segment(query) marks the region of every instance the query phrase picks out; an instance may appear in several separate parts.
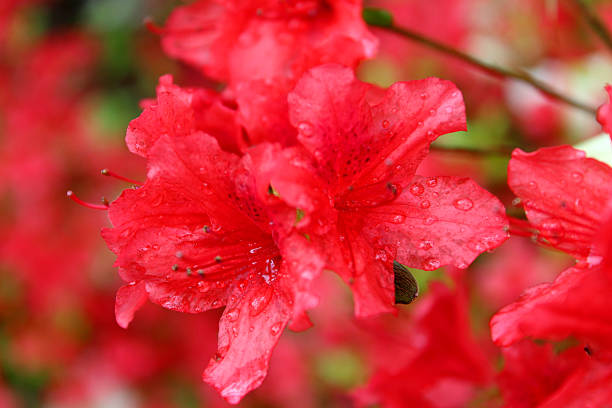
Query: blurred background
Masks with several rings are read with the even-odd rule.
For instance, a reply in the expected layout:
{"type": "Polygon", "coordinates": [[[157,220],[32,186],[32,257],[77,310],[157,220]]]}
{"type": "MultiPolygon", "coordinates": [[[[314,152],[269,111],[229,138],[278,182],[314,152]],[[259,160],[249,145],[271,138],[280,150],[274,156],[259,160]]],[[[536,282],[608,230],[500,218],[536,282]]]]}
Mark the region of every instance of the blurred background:
{"type": "MultiPolygon", "coordinates": [[[[0,407],[214,407],[227,405],[201,378],[201,373],[215,350],[219,311],[195,315],[173,313],[148,303],[127,331],[117,327],[114,317],[114,294],[121,283],[99,231],[108,224],[105,212],[79,206],[65,197],[68,189],[90,202],[112,201],[128,184],[99,174],[104,167],[131,179],[144,180],[145,162],[126,150],[123,139],[129,121],[140,114],[139,100],[153,96],[159,75],[171,73],[179,85],[211,86],[213,82],[163,54],[157,35],[144,28],[145,17],[161,25],[172,10],[183,2],[162,0],[0,0],[0,407]]],[[[513,237],[493,254],[484,254],[467,270],[413,271],[421,287],[419,300],[394,316],[354,322],[351,295],[337,277],[327,275],[320,283],[323,302],[311,315],[315,326],[302,334],[285,333],[273,355],[270,372],[262,387],[246,397],[239,406],[258,407],[369,406],[382,393],[390,399],[382,405],[393,406],[393,398],[433,407],[492,407],[504,405],[498,380],[504,360],[489,339],[488,320],[497,309],[515,299],[527,287],[552,279],[573,261],[567,255],[536,247],[529,239],[513,237]]],[[[585,147],[592,156],[610,160],[609,145],[601,144],[600,129],[593,116],[545,97],[525,83],[491,77],[457,60],[373,28],[380,41],[379,56],[360,65],[360,78],[386,87],[395,81],[437,76],[454,81],[465,95],[469,131],[442,137],[418,173],[470,176],[502,200],[512,215],[521,216],[505,181],[510,148],[532,149],[566,143],[585,147]]],[[[612,79],[612,58],[569,0],[380,0],[365,3],[392,11],[397,23],[490,62],[507,67],[525,69],[563,93],[594,107],[606,101],[603,85],[612,79]]],[[[612,1],[591,1],[600,16],[612,27],[612,1]]]]}

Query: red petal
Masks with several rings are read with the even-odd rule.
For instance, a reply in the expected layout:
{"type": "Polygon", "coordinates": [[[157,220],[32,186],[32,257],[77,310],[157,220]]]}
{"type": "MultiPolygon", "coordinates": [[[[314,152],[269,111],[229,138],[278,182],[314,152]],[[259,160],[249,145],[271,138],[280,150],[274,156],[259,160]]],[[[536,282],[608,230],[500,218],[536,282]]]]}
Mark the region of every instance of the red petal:
{"type": "Polygon", "coordinates": [[[119,326],[126,329],[133,319],[135,312],[147,301],[147,295],[145,287],[145,283],[142,281],[135,284],[124,285],[117,291],[115,309],[116,320],[119,326]]]}
{"type": "Polygon", "coordinates": [[[195,88],[182,88],[173,84],[173,79],[171,75],[160,76],[156,100],[147,100],[144,104],[144,110],[140,116],[130,122],[126,135],[126,143],[131,152],[146,157],[149,150],[162,135],[168,135],[172,138],[180,138],[196,131],[201,130],[214,136],[222,147],[228,151],[237,152],[245,147],[237,117],[237,113],[223,105],[220,95],[210,90],[195,88]]]}
{"type": "Polygon", "coordinates": [[[553,246],[578,258],[586,259],[592,247],[593,235],[599,226],[608,199],[612,193],[612,169],[605,164],[593,159],[585,158],[585,153],[568,146],[539,149],[532,153],[526,153],[520,150],[514,150],[508,169],[508,183],[515,194],[521,198],[529,221],[540,231],[540,237],[545,239],[553,246]]]}
{"type": "Polygon", "coordinates": [[[561,389],[537,408],[572,408],[595,407],[605,407],[609,405],[612,400],[612,364],[608,361],[603,363],[592,359],[591,364],[586,365],[581,369],[576,371],[563,385],[561,389]]]}
{"type": "Polygon", "coordinates": [[[559,389],[564,382],[583,361],[589,358],[581,347],[573,348],[558,355],[553,351],[552,344],[536,345],[533,341],[525,340],[512,346],[502,349],[504,360],[504,367],[498,378],[498,383],[508,406],[520,408],[540,407],[542,402],[559,389]]]}
{"type": "MultiPolygon", "coordinates": [[[[612,106],[610,100],[604,104],[600,107],[597,112],[597,118],[598,122],[602,125],[603,130],[607,133],[612,137],[612,106]]],[[[605,89],[609,98],[612,99],[612,86],[606,84],[605,89]]]]}
{"type": "Polygon", "coordinates": [[[292,124],[298,128],[298,139],[314,156],[323,168],[334,193],[343,192],[350,186],[356,194],[361,187],[373,185],[385,188],[387,180],[401,183],[413,175],[416,168],[426,154],[430,143],[442,134],[465,129],[465,113],[461,94],[452,83],[433,78],[418,81],[400,82],[390,87],[382,98],[376,97],[377,103],[373,104],[368,94],[377,92],[373,86],[356,80],[351,69],[329,64],[314,68],[305,73],[289,97],[290,116],[292,124]]]}
{"type": "Polygon", "coordinates": [[[223,397],[230,403],[235,404],[247,393],[261,384],[267,373],[270,356],[290,316],[289,307],[285,295],[273,286],[269,286],[261,280],[249,284],[246,293],[235,292],[227,306],[220,322],[217,354],[210,362],[203,375],[204,380],[218,390],[223,397]]]}
{"type": "Polygon", "coordinates": [[[609,295],[612,290],[612,279],[602,268],[580,268],[574,267],[565,271],[552,283],[539,285],[529,289],[514,303],[503,308],[493,316],[490,324],[492,337],[495,343],[501,346],[508,346],[525,337],[554,340],[560,340],[571,335],[594,344],[612,344],[612,317],[610,313],[612,301],[609,295]]]}
{"type": "Polygon", "coordinates": [[[355,316],[360,317],[367,317],[382,313],[396,312],[395,304],[393,265],[393,255],[382,249],[377,251],[373,245],[365,239],[358,229],[351,225],[355,222],[353,213],[346,217],[342,213],[339,222],[342,233],[330,233],[322,237],[323,244],[328,254],[328,267],[348,283],[353,293],[355,305],[355,316]]]}
{"type": "Polygon", "coordinates": [[[232,180],[228,176],[238,164],[238,158],[221,152],[215,140],[203,133],[182,137],[181,142],[173,143],[164,135],[149,150],[149,169],[147,182],[142,188],[126,190],[109,208],[109,216],[115,228],[103,231],[109,247],[118,254],[117,265],[123,269],[123,276],[138,280],[146,280],[150,299],[168,308],[194,313],[222,306],[226,300],[226,280],[236,278],[235,273],[226,274],[234,264],[247,262],[252,248],[270,249],[278,254],[271,238],[255,226],[250,219],[227,199],[228,192],[235,192],[232,180]],[[200,269],[207,275],[211,272],[219,278],[204,279],[197,274],[200,269]],[[187,163],[202,166],[196,170],[187,167],[187,163]],[[221,256],[225,262],[217,266],[216,256],[221,256]],[[189,150],[183,149],[182,142],[190,146],[189,150]],[[216,215],[213,220],[208,214],[216,215]],[[186,272],[191,268],[191,276],[186,272]]]}
{"type": "Polygon", "coordinates": [[[426,177],[416,176],[398,198],[390,204],[377,207],[362,215],[367,221],[363,233],[379,246],[395,247],[397,251],[396,260],[410,267],[427,270],[436,269],[443,265],[452,265],[465,269],[480,253],[497,247],[507,239],[506,231],[508,226],[504,208],[498,199],[468,178],[442,177],[426,177]]]}

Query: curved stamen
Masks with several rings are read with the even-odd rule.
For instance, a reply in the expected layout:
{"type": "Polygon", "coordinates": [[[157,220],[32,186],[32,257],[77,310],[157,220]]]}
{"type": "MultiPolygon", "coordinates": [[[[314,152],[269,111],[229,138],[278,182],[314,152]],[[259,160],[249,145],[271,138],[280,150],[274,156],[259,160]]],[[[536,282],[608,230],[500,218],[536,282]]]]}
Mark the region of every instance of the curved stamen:
{"type": "Polygon", "coordinates": [[[141,186],[143,185],[143,183],[117,174],[113,172],[106,168],[101,170],[101,174],[105,176],[107,176],[115,178],[119,180],[125,181],[129,183],[141,186]]]}
{"type": "Polygon", "coordinates": [[[67,197],[78,204],[91,209],[104,210],[108,210],[108,205],[102,205],[85,202],[76,196],[73,191],[70,190],[66,192],[67,196],[67,197]]]}

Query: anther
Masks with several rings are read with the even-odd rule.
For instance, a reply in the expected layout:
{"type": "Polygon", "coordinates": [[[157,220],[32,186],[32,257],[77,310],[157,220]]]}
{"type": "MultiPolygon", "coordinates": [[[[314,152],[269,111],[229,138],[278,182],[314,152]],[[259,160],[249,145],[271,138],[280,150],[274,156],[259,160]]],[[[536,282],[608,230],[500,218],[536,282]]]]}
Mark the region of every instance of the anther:
{"type": "Polygon", "coordinates": [[[214,260],[216,261],[214,262],[220,263],[222,260],[223,259],[219,256],[215,256],[214,260]]]}
{"type": "Polygon", "coordinates": [[[106,210],[108,210],[108,205],[102,205],[85,202],[76,196],[73,191],[70,190],[66,192],[67,196],[67,197],[78,204],[91,209],[106,210]]]}
{"type": "Polygon", "coordinates": [[[187,275],[190,276],[192,273],[192,269],[189,267],[187,267],[186,270],[187,275]]]}
{"type": "Polygon", "coordinates": [[[203,228],[202,228],[205,233],[209,233],[210,231],[210,227],[208,225],[204,225],[203,228]]]}
{"type": "Polygon", "coordinates": [[[141,186],[144,184],[141,182],[124,177],[113,172],[106,168],[101,170],[102,175],[111,177],[133,184],[141,186]]]}
{"type": "Polygon", "coordinates": [[[200,269],[197,271],[198,275],[203,276],[204,276],[204,270],[202,269],[200,269]]]}
{"type": "Polygon", "coordinates": [[[172,265],[171,269],[174,271],[177,271],[178,269],[178,264],[173,264],[175,265],[172,265]]]}

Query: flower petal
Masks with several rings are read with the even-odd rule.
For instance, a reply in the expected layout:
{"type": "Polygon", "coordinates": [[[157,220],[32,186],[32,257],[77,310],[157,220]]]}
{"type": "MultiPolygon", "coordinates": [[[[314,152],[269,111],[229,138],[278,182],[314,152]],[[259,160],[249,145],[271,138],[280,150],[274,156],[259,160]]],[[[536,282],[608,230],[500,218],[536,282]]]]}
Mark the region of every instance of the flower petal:
{"type": "Polygon", "coordinates": [[[298,139],[317,159],[335,193],[342,192],[349,188],[357,194],[360,189],[374,185],[379,189],[385,188],[386,182],[397,182],[403,185],[403,181],[412,176],[418,165],[427,153],[430,143],[442,134],[465,129],[465,113],[461,94],[452,83],[435,78],[417,81],[401,82],[392,85],[381,98],[377,89],[356,79],[351,69],[336,65],[329,64],[314,68],[304,74],[289,98],[290,117],[292,124],[298,128],[298,139]]]}
{"type": "Polygon", "coordinates": [[[504,208],[498,199],[469,179],[452,177],[427,177],[415,176],[410,184],[394,202],[377,207],[366,213],[365,217],[371,220],[364,226],[364,234],[379,246],[395,246],[397,250],[396,260],[410,267],[427,270],[436,269],[443,265],[453,265],[460,268],[466,268],[480,253],[497,247],[507,239],[507,220],[504,213],[504,208]]]}
{"type": "Polygon", "coordinates": [[[147,301],[147,295],[144,282],[139,282],[137,283],[122,286],[117,292],[115,306],[115,310],[116,320],[119,326],[126,329],[133,319],[135,312],[147,301]]]}
{"type": "Polygon", "coordinates": [[[594,159],[586,158],[584,153],[569,146],[561,146],[541,149],[531,153],[526,153],[518,149],[514,151],[508,169],[508,184],[515,194],[522,200],[528,219],[540,232],[539,236],[556,248],[582,259],[586,259],[591,251],[594,233],[599,226],[608,199],[612,193],[612,168],[594,159]]]}
{"type": "Polygon", "coordinates": [[[203,380],[213,386],[229,403],[236,404],[247,393],[261,384],[267,373],[270,356],[276,344],[290,317],[290,309],[286,296],[276,287],[259,280],[250,283],[245,293],[235,291],[223,314],[220,322],[217,354],[211,360],[203,375],[203,380]]]}
{"type": "Polygon", "coordinates": [[[571,335],[594,344],[612,344],[612,317],[609,312],[612,307],[612,301],[609,295],[612,290],[612,278],[602,268],[581,268],[576,267],[565,270],[554,282],[536,286],[527,290],[517,301],[503,308],[494,315],[490,322],[492,339],[500,346],[508,346],[525,337],[554,340],[560,340],[571,335]]]}

